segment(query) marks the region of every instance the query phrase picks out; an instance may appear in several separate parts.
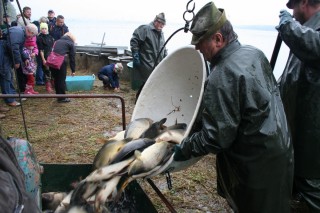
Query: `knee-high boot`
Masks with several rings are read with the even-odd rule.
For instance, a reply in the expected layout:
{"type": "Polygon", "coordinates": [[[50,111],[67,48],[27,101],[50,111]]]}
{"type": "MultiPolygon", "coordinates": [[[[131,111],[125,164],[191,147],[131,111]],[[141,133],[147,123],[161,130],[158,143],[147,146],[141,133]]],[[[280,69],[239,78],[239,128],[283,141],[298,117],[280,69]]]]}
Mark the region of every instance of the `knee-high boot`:
{"type": "Polygon", "coordinates": [[[46,89],[46,91],[49,93],[53,93],[52,86],[50,81],[48,81],[45,83],[46,89]]]}

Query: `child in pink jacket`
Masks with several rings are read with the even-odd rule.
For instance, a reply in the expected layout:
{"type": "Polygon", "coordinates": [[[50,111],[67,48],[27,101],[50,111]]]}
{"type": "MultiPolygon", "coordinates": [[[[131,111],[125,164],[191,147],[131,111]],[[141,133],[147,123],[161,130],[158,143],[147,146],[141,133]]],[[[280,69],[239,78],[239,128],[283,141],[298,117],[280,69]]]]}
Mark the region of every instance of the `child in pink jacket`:
{"type": "Polygon", "coordinates": [[[36,55],[38,55],[38,48],[36,42],[36,36],[32,36],[34,37],[27,37],[25,41],[23,50],[25,54],[27,54],[29,57],[29,63],[28,65],[24,65],[22,66],[22,70],[25,75],[27,75],[27,81],[25,90],[24,94],[38,94],[38,92],[34,91],[35,79],[35,77],[34,76],[37,68],[36,55]]]}

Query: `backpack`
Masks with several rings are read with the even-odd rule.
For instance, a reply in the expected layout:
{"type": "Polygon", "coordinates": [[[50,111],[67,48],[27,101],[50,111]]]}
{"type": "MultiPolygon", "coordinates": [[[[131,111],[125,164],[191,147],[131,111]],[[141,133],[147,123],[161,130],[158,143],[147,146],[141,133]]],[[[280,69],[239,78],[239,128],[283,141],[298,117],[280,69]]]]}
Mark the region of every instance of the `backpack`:
{"type": "Polygon", "coordinates": [[[25,177],[24,173],[20,167],[19,163],[13,150],[11,146],[7,140],[0,136],[0,194],[0,209],[7,211],[5,212],[24,213],[39,213],[41,212],[39,208],[36,203],[35,199],[30,196],[26,189],[25,182],[25,177]]]}

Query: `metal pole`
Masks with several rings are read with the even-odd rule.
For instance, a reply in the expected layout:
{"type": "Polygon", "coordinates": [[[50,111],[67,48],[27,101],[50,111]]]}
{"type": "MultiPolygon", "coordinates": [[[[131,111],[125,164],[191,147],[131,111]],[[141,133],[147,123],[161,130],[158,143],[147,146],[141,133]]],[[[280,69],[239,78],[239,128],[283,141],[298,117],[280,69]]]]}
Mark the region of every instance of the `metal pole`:
{"type": "Polygon", "coordinates": [[[147,179],[148,182],[158,195],[168,208],[171,211],[169,212],[176,213],[178,212],[174,209],[174,208],[165,197],[161,192],[156,186],[152,180],[148,178],[147,179]]]}
{"type": "Polygon", "coordinates": [[[100,48],[99,57],[100,60],[101,51],[102,53],[102,48],[104,41],[105,36],[105,32],[104,31],[103,37],[100,48]]]}
{"type": "Polygon", "coordinates": [[[278,55],[281,47],[282,39],[280,35],[280,33],[278,33],[278,34],[275,45],[272,55],[270,62],[270,64],[273,71],[274,69],[278,55]]]}

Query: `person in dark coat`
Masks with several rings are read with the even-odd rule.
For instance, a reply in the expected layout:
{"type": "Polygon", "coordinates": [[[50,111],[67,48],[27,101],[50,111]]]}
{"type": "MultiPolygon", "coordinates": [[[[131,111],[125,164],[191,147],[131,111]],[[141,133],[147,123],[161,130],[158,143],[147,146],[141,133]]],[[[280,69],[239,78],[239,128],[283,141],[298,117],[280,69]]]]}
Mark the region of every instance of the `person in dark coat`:
{"type": "Polygon", "coordinates": [[[165,43],[164,35],[162,30],[166,23],[166,21],[164,13],[159,13],[152,22],[146,25],[142,25],[135,29],[131,38],[130,43],[133,59],[133,69],[137,70],[136,75],[136,79],[142,83],[142,84],[137,93],[136,99],[138,97],[144,84],[145,83],[155,67],[158,64],[167,56],[167,49],[165,48],[160,52],[165,43]]]}
{"type": "Polygon", "coordinates": [[[276,81],[274,77],[268,60],[262,51],[252,46],[240,44],[230,22],[226,18],[225,11],[216,7],[214,3],[210,2],[200,9],[193,20],[190,30],[193,35],[191,43],[203,54],[206,61],[210,62],[211,71],[207,80],[198,117],[201,122],[196,122],[189,135],[182,140],[181,145],[175,145],[174,161],[184,161],[211,153],[216,154],[216,161],[218,193],[227,200],[234,212],[247,213],[253,212],[266,213],[289,213],[293,178],[293,148],[282,103],[276,81]]]}
{"type": "MultiPolygon", "coordinates": [[[[25,27],[18,26],[10,27],[8,34],[6,37],[10,36],[10,41],[9,43],[9,39],[1,40],[0,41],[0,81],[1,89],[3,94],[15,94],[16,92],[13,79],[12,66],[16,69],[18,85],[19,89],[20,87],[20,92],[24,92],[27,80],[25,76],[22,71],[22,63],[29,65],[29,59],[27,55],[23,51],[23,47],[26,37],[31,37],[37,35],[37,27],[33,24],[29,24],[25,27]]],[[[5,102],[10,106],[18,106],[21,104],[13,98],[4,98],[5,102]]]]}
{"type": "MultiPolygon", "coordinates": [[[[71,75],[74,76],[75,74],[75,36],[69,32],[68,32],[58,40],[54,43],[52,51],[59,54],[60,55],[64,55],[68,54],[71,71],[71,75]]],[[[54,80],[54,85],[56,93],[57,94],[66,94],[66,83],[65,83],[67,72],[67,66],[66,59],[62,64],[62,66],[58,69],[50,68],[52,76],[54,80]]],[[[57,99],[58,103],[65,103],[70,102],[70,98],[59,98],[57,99]]]]}
{"type": "Polygon", "coordinates": [[[279,32],[284,43],[289,47],[290,51],[288,60],[280,80],[280,91],[289,125],[292,133],[295,160],[294,185],[294,204],[304,206],[306,203],[311,212],[320,212],[320,114],[320,36],[320,0],[290,0],[287,4],[288,9],[293,9],[293,16],[285,10],[280,12],[280,23],[276,28],[279,32]]]}
{"type": "Polygon", "coordinates": [[[48,34],[48,25],[45,23],[41,23],[40,26],[40,33],[37,37],[37,42],[38,48],[40,52],[39,54],[41,59],[40,61],[42,68],[42,69],[44,72],[46,89],[48,93],[53,93],[51,80],[53,80],[51,76],[51,72],[48,66],[46,66],[46,60],[48,56],[51,52],[53,45],[54,41],[53,37],[48,34]]]}
{"type": "Polygon", "coordinates": [[[55,12],[51,9],[49,9],[47,15],[48,13],[47,19],[48,17],[48,25],[50,28],[50,25],[54,25],[56,22],[55,12]]]}
{"type": "Polygon", "coordinates": [[[55,24],[50,24],[49,27],[49,34],[56,40],[60,39],[65,33],[69,32],[69,30],[67,26],[65,25],[64,18],[62,15],[58,15],[56,19],[56,20],[55,24]]]}
{"type": "Polygon", "coordinates": [[[102,81],[105,89],[114,89],[114,91],[120,91],[120,88],[119,77],[118,73],[121,73],[123,69],[123,67],[121,63],[113,63],[115,64],[110,64],[105,66],[100,69],[97,75],[98,75],[98,79],[102,81]]]}

